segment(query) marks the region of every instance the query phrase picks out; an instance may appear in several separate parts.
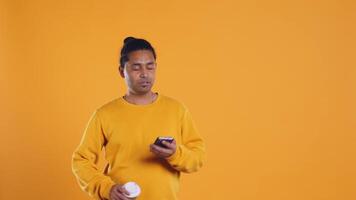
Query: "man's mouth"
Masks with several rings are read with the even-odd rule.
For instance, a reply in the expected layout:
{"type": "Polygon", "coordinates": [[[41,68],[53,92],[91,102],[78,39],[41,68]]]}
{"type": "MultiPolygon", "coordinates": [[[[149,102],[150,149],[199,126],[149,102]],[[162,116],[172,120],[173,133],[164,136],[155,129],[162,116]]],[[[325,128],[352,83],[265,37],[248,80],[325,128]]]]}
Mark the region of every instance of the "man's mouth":
{"type": "Polygon", "coordinates": [[[148,81],[142,81],[138,83],[142,86],[146,86],[152,84],[148,81]]]}

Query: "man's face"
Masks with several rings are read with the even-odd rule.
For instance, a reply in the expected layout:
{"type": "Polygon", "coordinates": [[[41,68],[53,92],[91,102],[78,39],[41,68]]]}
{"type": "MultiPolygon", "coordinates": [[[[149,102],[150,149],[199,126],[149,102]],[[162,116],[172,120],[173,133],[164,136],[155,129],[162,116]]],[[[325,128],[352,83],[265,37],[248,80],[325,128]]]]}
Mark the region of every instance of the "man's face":
{"type": "Polygon", "coordinates": [[[150,91],[154,83],[155,79],[156,63],[153,54],[150,50],[139,50],[131,52],[128,56],[129,60],[125,64],[124,68],[119,67],[120,75],[124,78],[130,92],[137,94],[144,94],[150,91]]]}

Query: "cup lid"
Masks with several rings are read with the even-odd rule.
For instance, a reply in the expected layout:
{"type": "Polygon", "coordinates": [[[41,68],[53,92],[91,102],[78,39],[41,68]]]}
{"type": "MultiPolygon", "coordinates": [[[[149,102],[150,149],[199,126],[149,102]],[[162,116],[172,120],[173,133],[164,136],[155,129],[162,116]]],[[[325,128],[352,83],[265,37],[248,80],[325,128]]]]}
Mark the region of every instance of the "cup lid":
{"type": "Polygon", "coordinates": [[[129,182],[125,183],[123,187],[130,193],[130,195],[126,195],[126,194],[124,195],[130,198],[134,198],[138,196],[139,196],[139,195],[141,192],[141,190],[139,186],[134,182],[129,182]]]}

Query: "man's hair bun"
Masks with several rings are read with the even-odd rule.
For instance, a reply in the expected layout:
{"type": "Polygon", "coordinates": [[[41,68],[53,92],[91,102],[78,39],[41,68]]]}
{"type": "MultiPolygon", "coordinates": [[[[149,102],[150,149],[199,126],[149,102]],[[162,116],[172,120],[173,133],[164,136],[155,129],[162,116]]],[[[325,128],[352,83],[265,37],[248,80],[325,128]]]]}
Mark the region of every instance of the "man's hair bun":
{"type": "Polygon", "coordinates": [[[136,40],[136,38],[129,36],[130,37],[126,37],[124,40],[124,44],[125,44],[134,40],[136,40]]]}
{"type": "Polygon", "coordinates": [[[129,59],[128,55],[132,52],[138,50],[150,50],[153,54],[155,61],[156,59],[156,54],[154,49],[151,45],[147,40],[141,38],[137,38],[129,36],[124,39],[124,43],[122,48],[120,52],[120,66],[124,68],[125,64],[129,59]]]}

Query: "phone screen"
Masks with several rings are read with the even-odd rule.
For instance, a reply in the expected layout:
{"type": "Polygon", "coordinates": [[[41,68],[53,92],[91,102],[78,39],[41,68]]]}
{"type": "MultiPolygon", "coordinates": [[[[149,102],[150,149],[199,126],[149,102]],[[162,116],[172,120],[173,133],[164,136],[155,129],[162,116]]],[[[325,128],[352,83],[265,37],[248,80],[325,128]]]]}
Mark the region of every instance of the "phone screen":
{"type": "Polygon", "coordinates": [[[166,141],[170,143],[172,143],[174,139],[173,137],[157,137],[154,143],[156,145],[164,148],[168,148],[161,142],[166,141]]]}

